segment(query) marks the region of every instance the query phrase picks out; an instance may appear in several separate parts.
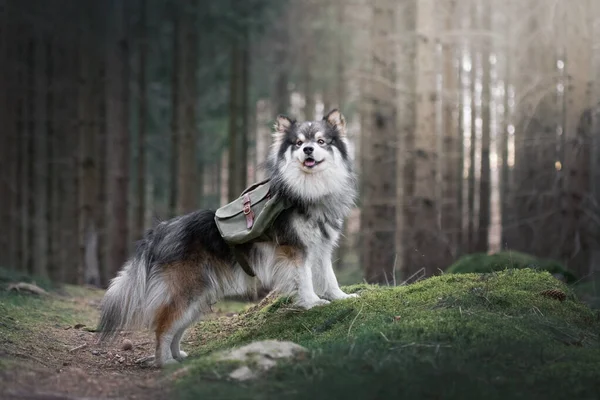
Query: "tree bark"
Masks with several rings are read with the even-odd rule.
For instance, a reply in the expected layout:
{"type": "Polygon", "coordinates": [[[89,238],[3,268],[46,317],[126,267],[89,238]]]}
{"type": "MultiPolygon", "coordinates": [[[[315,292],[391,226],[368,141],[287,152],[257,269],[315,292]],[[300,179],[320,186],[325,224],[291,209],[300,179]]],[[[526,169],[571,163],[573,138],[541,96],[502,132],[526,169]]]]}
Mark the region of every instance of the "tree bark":
{"type": "Polygon", "coordinates": [[[467,216],[467,230],[466,247],[470,253],[475,251],[476,216],[476,206],[475,202],[476,190],[476,177],[475,173],[476,169],[476,151],[477,135],[476,120],[477,116],[476,85],[477,76],[476,72],[477,68],[477,54],[473,48],[471,54],[470,89],[470,133],[468,178],[467,199],[467,205],[468,209],[467,216]]]}
{"type": "Polygon", "coordinates": [[[237,177],[238,189],[237,187],[238,195],[247,187],[249,135],[250,130],[249,119],[249,105],[248,107],[250,84],[249,78],[250,66],[250,45],[250,31],[247,29],[241,41],[240,57],[241,61],[240,66],[240,95],[241,95],[239,112],[240,116],[240,131],[239,129],[240,141],[239,156],[237,177]]]}
{"type": "MultiPolygon", "coordinates": [[[[491,45],[489,39],[484,39],[483,43],[482,60],[482,83],[481,106],[482,133],[481,138],[481,171],[479,193],[479,217],[475,249],[478,252],[487,252],[489,239],[490,215],[490,188],[490,175],[491,171],[490,166],[490,140],[491,118],[490,108],[492,99],[491,96],[491,65],[490,61],[491,51],[491,45]]],[[[482,8],[482,28],[491,33],[491,11],[490,0],[484,0],[482,8]]]]}
{"type": "Polygon", "coordinates": [[[181,52],[182,40],[182,25],[180,12],[177,1],[172,1],[173,23],[171,79],[171,119],[170,123],[171,135],[170,173],[169,208],[170,217],[174,217],[177,213],[178,183],[178,168],[179,136],[181,116],[180,92],[182,79],[180,71],[182,67],[181,52]]]}
{"type": "Polygon", "coordinates": [[[228,152],[228,198],[230,202],[240,195],[239,189],[240,185],[238,182],[239,178],[238,170],[240,149],[239,150],[240,143],[238,118],[239,108],[239,102],[240,78],[239,74],[241,61],[240,52],[240,45],[237,38],[232,39],[231,49],[229,93],[229,134],[228,139],[229,143],[228,152]]]}
{"type": "Polygon", "coordinates": [[[148,38],[147,19],[148,9],[147,0],[140,0],[139,6],[140,18],[139,16],[138,47],[138,84],[139,94],[137,115],[138,119],[138,146],[137,175],[137,203],[134,232],[138,238],[142,237],[145,229],[146,213],[147,204],[146,199],[147,195],[146,186],[147,170],[146,166],[147,150],[147,132],[148,110],[147,75],[148,38]]]}
{"type": "MultiPolygon", "coordinates": [[[[458,77],[458,72],[455,66],[457,55],[456,49],[453,43],[443,43],[443,95],[442,99],[443,117],[443,130],[444,142],[443,163],[444,167],[442,172],[443,184],[442,229],[448,242],[448,247],[454,259],[459,252],[461,225],[461,210],[459,201],[462,177],[462,166],[460,162],[460,152],[462,147],[460,125],[460,118],[455,117],[455,110],[460,109],[459,101],[460,93],[458,77]]],[[[450,31],[454,28],[456,16],[456,1],[448,1],[444,10],[446,14],[445,21],[445,30],[450,31]]]]}
{"type": "MultiPolygon", "coordinates": [[[[94,98],[95,94],[93,90],[93,64],[97,59],[94,46],[85,26],[81,26],[79,32],[80,46],[78,101],[79,127],[79,158],[78,162],[79,196],[79,229],[78,233],[79,241],[79,263],[82,267],[82,274],[79,279],[86,284],[100,286],[100,276],[98,254],[98,236],[96,224],[95,209],[97,194],[97,186],[98,182],[96,156],[96,134],[93,122],[94,98]]],[[[86,21],[85,17],[92,18],[91,13],[85,14],[81,21],[86,21]]]]}
{"type": "Polygon", "coordinates": [[[10,18],[7,0],[0,0],[0,120],[3,121],[4,129],[0,130],[0,141],[5,144],[0,151],[0,171],[4,171],[3,176],[0,180],[0,222],[4,228],[4,232],[0,236],[0,266],[4,268],[12,268],[12,250],[11,246],[12,226],[12,217],[11,217],[13,193],[12,192],[12,175],[13,161],[11,155],[14,150],[13,144],[14,130],[11,108],[9,105],[9,97],[12,92],[11,82],[13,63],[11,51],[7,37],[10,33],[10,18]]]}
{"type": "Polygon", "coordinates": [[[31,32],[27,31],[26,38],[24,56],[24,62],[22,66],[24,74],[23,118],[22,125],[22,134],[23,136],[21,144],[22,157],[20,161],[22,170],[22,178],[20,182],[22,194],[21,211],[21,221],[22,225],[21,240],[21,251],[22,261],[21,270],[26,273],[33,274],[33,269],[32,242],[34,230],[33,226],[34,202],[34,162],[33,143],[34,127],[35,123],[34,118],[34,100],[32,95],[34,90],[33,74],[34,68],[34,56],[35,40],[31,32]]]}
{"type": "Polygon", "coordinates": [[[127,19],[124,4],[116,0],[111,0],[110,5],[109,21],[114,25],[109,27],[109,35],[107,65],[107,165],[108,169],[107,178],[107,207],[108,222],[107,226],[108,264],[109,275],[114,276],[121,267],[127,256],[128,222],[129,138],[128,120],[129,110],[129,57],[127,27],[127,19]]]}
{"type": "Polygon", "coordinates": [[[35,200],[35,237],[34,266],[33,271],[35,275],[48,277],[47,263],[48,225],[47,227],[48,190],[47,185],[48,157],[48,106],[47,102],[48,98],[47,59],[48,47],[44,32],[39,32],[37,39],[37,45],[35,49],[35,96],[36,102],[35,107],[36,115],[34,161],[35,159],[35,200]]]}
{"type": "Polygon", "coordinates": [[[436,134],[436,100],[437,102],[435,55],[436,32],[435,27],[435,0],[417,0],[416,25],[417,38],[416,49],[415,83],[416,101],[415,107],[414,162],[415,171],[414,190],[410,205],[414,220],[419,222],[411,227],[409,244],[414,251],[407,252],[409,267],[415,269],[423,269],[428,277],[433,275],[446,266],[450,257],[448,249],[444,242],[440,224],[440,206],[436,188],[439,180],[438,159],[438,145],[436,134]]]}
{"type": "Polygon", "coordinates": [[[371,283],[392,284],[394,280],[394,268],[396,260],[395,244],[396,220],[396,149],[388,144],[396,142],[396,94],[393,88],[381,82],[378,77],[393,83],[395,78],[394,63],[394,49],[389,38],[394,28],[395,3],[391,1],[384,1],[372,5],[372,26],[371,47],[372,77],[369,86],[369,98],[371,103],[369,107],[370,117],[369,125],[371,140],[364,143],[370,148],[362,150],[370,157],[366,160],[368,167],[363,173],[363,196],[361,228],[363,247],[362,265],[364,266],[366,280],[371,283]]]}

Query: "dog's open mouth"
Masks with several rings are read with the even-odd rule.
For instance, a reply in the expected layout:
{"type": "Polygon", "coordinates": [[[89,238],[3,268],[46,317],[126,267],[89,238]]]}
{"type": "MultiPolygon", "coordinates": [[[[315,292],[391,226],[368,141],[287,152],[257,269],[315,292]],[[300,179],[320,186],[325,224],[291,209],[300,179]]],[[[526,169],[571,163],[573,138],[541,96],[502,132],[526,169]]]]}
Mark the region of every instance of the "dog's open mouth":
{"type": "Polygon", "coordinates": [[[324,160],[318,161],[311,157],[308,157],[304,160],[303,165],[308,168],[312,168],[321,163],[324,160]]]}

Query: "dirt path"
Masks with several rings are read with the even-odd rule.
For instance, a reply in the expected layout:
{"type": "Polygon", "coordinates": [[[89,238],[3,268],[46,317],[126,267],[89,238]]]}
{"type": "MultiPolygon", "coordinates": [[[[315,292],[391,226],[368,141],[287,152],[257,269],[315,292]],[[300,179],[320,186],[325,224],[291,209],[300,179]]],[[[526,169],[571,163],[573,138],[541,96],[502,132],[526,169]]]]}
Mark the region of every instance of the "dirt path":
{"type": "MultiPolygon", "coordinates": [[[[13,316],[9,312],[0,319],[0,328],[16,330],[17,334],[0,336],[0,399],[37,399],[41,400],[76,399],[161,399],[168,398],[168,378],[155,368],[141,365],[134,361],[153,353],[153,343],[150,335],[141,333],[126,334],[112,344],[101,347],[97,343],[97,336],[78,324],[66,326],[50,321],[40,321],[40,326],[32,327],[13,316]],[[129,350],[120,349],[125,338],[131,340],[133,347],[129,350]]],[[[72,306],[73,313],[87,321],[94,320],[97,316],[97,305],[100,297],[96,295],[93,299],[86,297],[73,297],[57,300],[67,304],[66,311],[72,306]]]]}

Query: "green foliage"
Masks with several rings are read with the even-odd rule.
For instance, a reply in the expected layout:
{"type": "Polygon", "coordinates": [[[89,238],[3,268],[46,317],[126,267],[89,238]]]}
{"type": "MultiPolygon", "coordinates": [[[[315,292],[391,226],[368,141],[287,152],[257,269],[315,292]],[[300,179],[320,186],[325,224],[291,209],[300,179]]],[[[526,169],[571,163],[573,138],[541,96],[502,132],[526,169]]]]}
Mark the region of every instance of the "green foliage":
{"type": "Polygon", "coordinates": [[[594,366],[600,356],[599,323],[592,311],[571,296],[563,302],[539,295],[542,290],[559,289],[571,294],[570,289],[547,273],[526,268],[485,274],[447,274],[404,287],[381,287],[357,285],[345,289],[350,292],[361,292],[361,298],[341,301],[307,311],[293,310],[284,298],[262,309],[252,309],[237,318],[203,322],[199,324],[191,361],[186,363],[187,371],[175,384],[179,398],[267,399],[276,398],[307,399],[433,398],[458,399],[475,398],[500,399],[593,398],[600,388],[600,370],[594,366]],[[216,363],[206,354],[261,339],[290,340],[309,348],[312,352],[306,359],[283,363],[254,382],[236,383],[225,378],[232,366],[216,363]]]}
{"type": "Polygon", "coordinates": [[[572,283],[576,281],[575,275],[566,269],[562,264],[557,261],[549,259],[543,259],[524,253],[513,251],[506,251],[493,254],[477,253],[466,255],[462,257],[448,268],[445,273],[486,273],[508,269],[515,269],[530,268],[545,271],[559,275],[568,283],[572,283]]]}

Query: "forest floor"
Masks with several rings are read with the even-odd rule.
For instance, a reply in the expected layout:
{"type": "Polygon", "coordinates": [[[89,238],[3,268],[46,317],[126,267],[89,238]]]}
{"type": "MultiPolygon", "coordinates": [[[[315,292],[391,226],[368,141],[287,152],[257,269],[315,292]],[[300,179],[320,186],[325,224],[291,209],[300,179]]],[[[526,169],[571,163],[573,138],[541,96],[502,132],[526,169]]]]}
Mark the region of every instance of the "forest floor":
{"type": "Polygon", "coordinates": [[[183,364],[159,370],[136,361],[153,353],[153,337],[144,333],[125,333],[113,344],[99,347],[95,333],[102,290],[65,285],[41,295],[9,290],[0,277],[0,399],[72,400],[79,399],[274,399],[363,399],[412,398],[477,399],[593,399],[600,393],[600,314],[580,301],[572,289],[548,273],[524,269],[478,274],[448,274],[401,287],[351,286],[346,291],[360,293],[360,297],[305,311],[294,310],[285,298],[272,298],[239,313],[227,308],[218,309],[215,315],[191,329],[182,346],[191,356],[183,364]],[[266,339],[290,341],[305,347],[309,351],[301,357],[279,363],[272,370],[259,373],[257,378],[241,383],[230,377],[239,364],[219,361],[214,355],[221,351],[266,339]],[[132,350],[121,349],[126,339],[132,342],[132,350]]]}
{"type": "MultiPolygon", "coordinates": [[[[139,361],[153,354],[154,342],[150,332],[123,333],[113,344],[99,345],[97,336],[93,331],[99,316],[98,306],[104,292],[93,288],[70,286],[49,290],[44,294],[34,294],[26,290],[7,290],[7,284],[2,291],[0,287],[0,399],[47,400],[104,399],[164,399],[169,397],[170,377],[157,369],[139,361]],[[131,341],[131,349],[123,350],[125,340],[131,341]]],[[[214,317],[232,315],[228,310],[242,307],[242,303],[224,303],[225,308],[216,308],[214,317]]]]}

